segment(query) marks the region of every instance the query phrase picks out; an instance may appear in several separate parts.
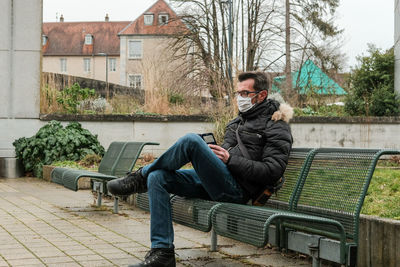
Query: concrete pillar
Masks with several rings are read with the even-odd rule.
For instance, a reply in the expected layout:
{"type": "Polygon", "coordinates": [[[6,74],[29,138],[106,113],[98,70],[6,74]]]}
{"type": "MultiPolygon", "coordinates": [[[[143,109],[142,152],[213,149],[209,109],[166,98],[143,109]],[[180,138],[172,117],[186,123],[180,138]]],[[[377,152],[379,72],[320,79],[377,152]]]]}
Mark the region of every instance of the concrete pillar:
{"type": "Polygon", "coordinates": [[[42,0],[2,0],[0,3],[0,8],[2,16],[0,16],[0,49],[0,96],[0,118],[38,118],[39,114],[39,102],[40,96],[39,92],[40,82],[41,35],[42,15],[42,0]]]}
{"type": "Polygon", "coordinates": [[[120,84],[125,86],[129,86],[129,82],[127,80],[126,66],[127,58],[127,37],[125,36],[120,36],[120,84]]]}
{"type": "Polygon", "coordinates": [[[26,130],[33,131],[27,128],[26,120],[38,120],[40,108],[40,92],[41,50],[42,14],[42,0],[1,0],[0,3],[0,99],[0,157],[4,155],[3,151],[13,151],[12,143],[15,137],[25,136],[26,130]],[[16,132],[11,132],[12,128],[16,132]]]}
{"type": "Polygon", "coordinates": [[[400,0],[395,0],[394,3],[395,7],[394,8],[394,39],[395,65],[395,90],[400,97],[400,0]]]}

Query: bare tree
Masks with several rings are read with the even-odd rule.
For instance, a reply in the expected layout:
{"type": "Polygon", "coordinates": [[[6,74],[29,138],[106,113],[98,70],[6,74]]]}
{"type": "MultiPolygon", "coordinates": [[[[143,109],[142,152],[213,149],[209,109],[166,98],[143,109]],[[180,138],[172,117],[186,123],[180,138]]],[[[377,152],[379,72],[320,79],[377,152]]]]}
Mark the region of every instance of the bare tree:
{"type": "Polygon", "coordinates": [[[264,55],[269,48],[261,45],[267,40],[272,39],[276,27],[274,24],[274,8],[276,0],[242,0],[232,1],[232,5],[233,12],[232,17],[231,34],[235,36],[231,54],[235,55],[235,59],[231,59],[229,48],[229,35],[228,31],[229,25],[228,10],[229,6],[218,0],[191,0],[183,2],[176,1],[177,8],[189,30],[182,34],[176,36],[174,46],[179,47],[189,43],[195,47],[191,52],[191,56],[194,58],[199,69],[208,74],[208,84],[211,94],[218,97],[231,94],[233,86],[230,82],[229,75],[229,69],[240,70],[254,70],[259,68],[263,65],[264,55]],[[263,52],[259,49],[263,47],[263,52]]]}
{"type": "Polygon", "coordinates": [[[293,83],[291,74],[292,70],[292,63],[296,61],[299,69],[306,59],[311,59],[317,62],[325,71],[328,66],[338,69],[342,62],[340,60],[340,49],[337,44],[340,39],[340,34],[343,32],[337,28],[334,23],[334,14],[339,4],[339,0],[286,0],[285,13],[285,30],[286,34],[285,39],[286,62],[285,69],[286,80],[285,89],[285,93],[287,97],[293,104],[297,103],[295,95],[298,95],[296,91],[296,86],[293,89],[293,83]]]}
{"type": "Polygon", "coordinates": [[[173,0],[180,16],[186,25],[188,30],[176,35],[172,46],[174,51],[182,51],[182,47],[189,46],[193,49],[186,49],[184,53],[174,53],[175,57],[190,57],[192,64],[191,73],[192,77],[200,77],[204,80],[212,95],[218,97],[231,94],[233,87],[229,80],[229,67],[237,71],[245,71],[258,70],[281,72],[284,68],[287,77],[284,93],[291,99],[295,99],[296,93],[292,87],[291,74],[293,67],[299,67],[306,58],[314,59],[322,65],[331,65],[325,62],[339,59],[330,48],[335,46],[329,46],[340,32],[334,25],[333,16],[339,0],[285,0],[285,2],[274,0],[233,0],[232,32],[234,36],[233,54],[235,58],[231,61],[228,49],[229,45],[229,24],[227,8],[221,0],[187,0],[183,2],[179,0],[173,0]]]}

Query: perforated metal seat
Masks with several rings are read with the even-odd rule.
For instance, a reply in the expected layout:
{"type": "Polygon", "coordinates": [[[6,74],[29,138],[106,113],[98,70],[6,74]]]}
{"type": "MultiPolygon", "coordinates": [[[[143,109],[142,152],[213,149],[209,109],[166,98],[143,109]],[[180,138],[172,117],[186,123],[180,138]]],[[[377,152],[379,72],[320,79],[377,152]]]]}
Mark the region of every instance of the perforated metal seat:
{"type": "MultiPolygon", "coordinates": [[[[261,247],[265,245],[270,239],[269,232],[271,225],[275,225],[276,233],[275,239],[280,238],[276,243],[286,247],[290,245],[286,243],[288,232],[295,230],[338,240],[338,252],[331,252],[339,256],[326,255],[327,259],[343,264],[347,264],[349,247],[358,247],[358,228],[360,211],[372,176],[379,157],[388,154],[399,154],[399,151],[385,150],[355,149],[321,148],[313,152],[301,175],[289,202],[289,211],[232,204],[223,204],[215,208],[212,215],[212,222],[216,233],[225,236],[261,247]]],[[[299,240],[293,242],[305,242],[304,235],[299,240]]]]}
{"type": "MultiPolygon", "coordinates": [[[[100,163],[98,172],[95,172],[83,170],[79,170],[64,168],[54,168],[51,174],[51,181],[60,184],[69,189],[76,191],[78,190],[78,182],[80,178],[85,177],[91,178],[94,187],[98,193],[97,203],[100,207],[103,193],[106,193],[106,183],[111,180],[122,176],[132,171],[138,158],[145,145],[159,145],[159,143],[147,142],[112,142],[100,163]]],[[[114,212],[118,214],[118,197],[114,197],[114,212]]]]}
{"type": "Polygon", "coordinates": [[[136,206],[146,211],[150,211],[149,205],[149,201],[148,194],[146,191],[146,193],[142,193],[136,194],[136,206]]]}
{"type": "Polygon", "coordinates": [[[146,142],[112,142],[100,163],[98,172],[94,172],[83,170],[79,170],[64,168],[54,168],[50,175],[53,182],[61,184],[70,189],[76,191],[78,190],[78,180],[83,177],[87,177],[104,182],[120,177],[124,175],[132,170],[142,150],[145,145],[159,145],[158,143],[146,142]]]}
{"type": "MultiPolygon", "coordinates": [[[[212,201],[208,201],[200,199],[192,199],[176,196],[171,201],[173,213],[172,216],[174,221],[183,225],[206,232],[211,231],[211,213],[213,208],[214,208],[221,203],[212,201]]],[[[267,206],[287,210],[289,206],[289,200],[292,192],[298,181],[298,177],[302,171],[302,167],[310,153],[313,150],[309,148],[293,148],[290,155],[287,167],[285,171],[285,184],[277,194],[272,196],[270,200],[266,204],[267,206]]]]}

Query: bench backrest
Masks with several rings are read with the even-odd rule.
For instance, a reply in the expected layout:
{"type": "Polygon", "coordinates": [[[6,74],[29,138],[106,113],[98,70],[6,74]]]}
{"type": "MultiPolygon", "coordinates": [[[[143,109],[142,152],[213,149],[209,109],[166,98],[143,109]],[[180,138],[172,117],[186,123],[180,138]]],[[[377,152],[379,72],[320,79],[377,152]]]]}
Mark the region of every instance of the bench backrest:
{"type": "Polygon", "coordinates": [[[99,166],[99,172],[104,174],[118,176],[124,176],[128,172],[132,171],[133,167],[134,167],[136,162],[139,157],[142,150],[145,145],[158,145],[158,143],[142,142],[112,142],[109,147],[102,160],[99,166]]]}
{"type": "MultiPolygon", "coordinates": [[[[355,243],[358,243],[358,234],[359,216],[364,199],[377,162],[380,156],[384,154],[392,154],[396,152],[385,150],[364,149],[322,148],[316,150],[303,178],[300,183],[293,202],[293,211],[338,220],[344,227],[348,238],[353,239],[355,243]]],[[[326,232],[335,232],[327,227],[326,227],[326,232]]],[[[317,227],[321,230],[321,224],[317,227]]]]}
{"type": "Polygon", "coordinates": [[[99,165],[98,172],[109,175],[113,175],[112,173],[113,167],[118,160],[120,156],[121,152],[124,148],[126,144],[126,142],[112,142],[109,146],[101,161],[99,165]]]}
{"type": "Polygon", "coordinates": [[[284,175],[285,179],[285,182],[283,186],[277,193],[272,195],[265,205],[265,207],[273,208],[278,209],[289,210],[291,197],[295,198],[294,197],[294,192],[298,185],[300,179],[299,177],[304,173],[305,165],[307,161],[311,156],[314,150],[310,148],[292,148],[284,175]]]}

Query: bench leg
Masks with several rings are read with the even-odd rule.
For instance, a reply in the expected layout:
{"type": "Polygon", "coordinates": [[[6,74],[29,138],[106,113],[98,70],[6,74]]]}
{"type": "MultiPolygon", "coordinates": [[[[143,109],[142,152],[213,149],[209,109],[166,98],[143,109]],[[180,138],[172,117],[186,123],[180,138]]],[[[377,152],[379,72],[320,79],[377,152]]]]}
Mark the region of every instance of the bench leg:
{"type": "Polygon", "coordinates": [[[114,206],[113,213],[118,214],[118,208],[119,198],[115,196],[114,199],[114,206]]]}
{"type": "Polygon", "coordinates": [[[215,228],[212,228],[211,233],[211,244],[210,251],[212,252],[216,252],[217,250],[217,235],[214,229],[215,228]]]}
{"type": "Polygon", "coordinates": [[[312,267],[321,267],[321,262],[319,256],[319,250],[318,246],[317,246],[310,244],[309,246],[310,252],[311,257],[312,255],[312,267]]]}
{"type": "Polygon", "coordinates": [[[99,208],[102,204],[102,194],[99,190],[98,192],[97,201],[97,205],[99,208]]]}

